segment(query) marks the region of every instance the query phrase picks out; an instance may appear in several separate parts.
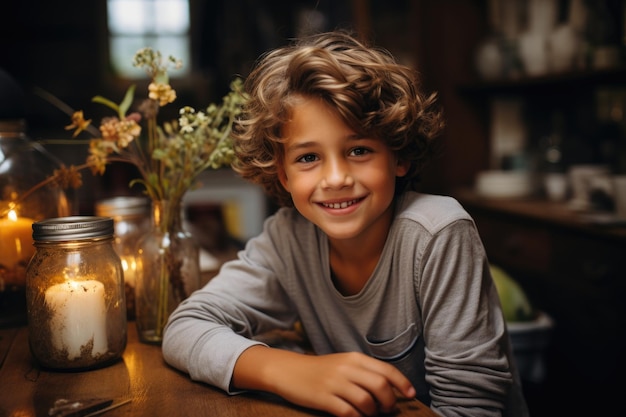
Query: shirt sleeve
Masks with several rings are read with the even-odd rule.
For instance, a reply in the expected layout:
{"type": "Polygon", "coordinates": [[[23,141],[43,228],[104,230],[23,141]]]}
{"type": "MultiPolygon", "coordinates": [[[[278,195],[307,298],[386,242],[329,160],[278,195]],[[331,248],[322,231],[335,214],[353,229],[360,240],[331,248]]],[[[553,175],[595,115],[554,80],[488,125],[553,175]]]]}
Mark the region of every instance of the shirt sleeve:
{"type": "Polygon", "coordinates": [[[434,235],[424,254],[421,270],[417,275],[417,285],[424,323],[425,357],[426,378],[431,388],[432,408],[446,416],[460,416],[472,409],[482,416],[500,416],[506,405],[513,378],[508,336],[497,293],[489,272],[489,264],[477,231],[471,220],[457,220],[434,235]]]}
{"type": "Polygon", "coordinates": [[[234,393],[230,385],[235,364],[240,354],[251,346],[263,343],[250,339],[254,335],[273,329],[291,327],[295,321],[294,310],[277,277],[282,266],[280,245],[272,237],[281,226],[276,218],[268,218],[262,234],[248,242],[244,250],[238,254],[238,258],[223,265],[218,275],[203,288],[195,292],[178,306],[169,319],[165,329],[162,350],[165,361],[174,367],[189,374],[192,379],[208,383],[224,390],[229,393],[234,393]]]}

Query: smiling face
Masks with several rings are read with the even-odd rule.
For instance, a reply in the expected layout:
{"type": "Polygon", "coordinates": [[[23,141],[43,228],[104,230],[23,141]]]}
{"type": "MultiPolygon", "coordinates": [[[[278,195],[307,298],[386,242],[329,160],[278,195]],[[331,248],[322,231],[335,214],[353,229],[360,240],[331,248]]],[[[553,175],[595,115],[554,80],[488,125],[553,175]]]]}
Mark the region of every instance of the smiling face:
{"type": "Polygon", "coordinates": [[[382,140],[360,136],[343,121],[324,101],[314,98],[301,98],[293,108],[290,121],[283,126],[282,132],[285,154],[280,175],[281,184],[291,194],[294,205],[301,214],[319,227],[333,240],[358,239],[385,239],[391,222],[395,182],[396,176],[406,175],[408,164],[399,162],[395,155],[382,140]]]}

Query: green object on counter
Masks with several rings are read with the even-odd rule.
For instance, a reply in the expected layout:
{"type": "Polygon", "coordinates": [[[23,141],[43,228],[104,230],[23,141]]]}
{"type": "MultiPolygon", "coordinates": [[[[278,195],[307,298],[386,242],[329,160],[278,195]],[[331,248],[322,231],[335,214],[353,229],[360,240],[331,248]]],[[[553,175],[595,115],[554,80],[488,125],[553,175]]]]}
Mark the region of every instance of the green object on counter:
{"type": "Polygon", "coordinates": [[[497,289],[506,321],[511,322],[530,321],[535,318],[535,312],[524,291],[518,283],[505,271],[501,268],[492,264],[490,267],[491,274],[497,289]]]}

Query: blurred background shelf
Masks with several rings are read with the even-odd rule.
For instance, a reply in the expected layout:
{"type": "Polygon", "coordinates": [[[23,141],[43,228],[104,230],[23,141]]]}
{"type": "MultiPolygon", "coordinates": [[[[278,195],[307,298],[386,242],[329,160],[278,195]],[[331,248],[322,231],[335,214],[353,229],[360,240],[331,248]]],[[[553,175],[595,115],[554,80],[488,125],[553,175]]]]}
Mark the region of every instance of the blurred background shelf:
{"type": "Polygon", "coordinates": [[[602,399],[600,407],[607,412],[624,390],[623,374],[626,370],[626,338],[622,335],[626,325],[626,227],[600,227],[589,223],[585,216],[571,210],[564,203],[555,203],[534,199],[489,199],[478,196],[473,191],[463,190],[454,194],[475,220],[490,261],[508,271],[523,287],[534,307],[547,313],[554,321],[554,328],[546,352],[546,379],[540,382],[525,381],[527,396],[532,405],[533,415],[585,415],[589,410],[582,410],[576,405],[570,406],[572,398],[602,399]]]}

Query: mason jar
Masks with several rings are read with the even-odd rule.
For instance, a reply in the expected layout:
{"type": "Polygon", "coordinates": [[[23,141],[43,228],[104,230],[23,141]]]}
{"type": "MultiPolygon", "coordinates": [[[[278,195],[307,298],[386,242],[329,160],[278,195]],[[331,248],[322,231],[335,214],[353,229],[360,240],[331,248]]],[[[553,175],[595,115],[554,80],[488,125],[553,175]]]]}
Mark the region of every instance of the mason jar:
{"type": "Polygon", "coordinates": [[[148,198],[133,196],[119,196],[97,201],[95,207],[95,215],[114,218],[114,248],[120,257],[123,269],[127,314],[127,320],[135,320],[135,293],[137,269],[137,241],[150,230],[151,222],[151,204],[148,198]]]}
{"type": "Polygon", "coordinates": [[[74,216],[46,219],[32,224],[35,252],[26,270],[26,299],[30,349],[35,359],[45,368],[70,370],[83,370],[107,365],[120,358],[125,348],[127,339],[127,322],[121,261],[113,247],[114,224],[112,218],[96,216],[74,216]]]}

